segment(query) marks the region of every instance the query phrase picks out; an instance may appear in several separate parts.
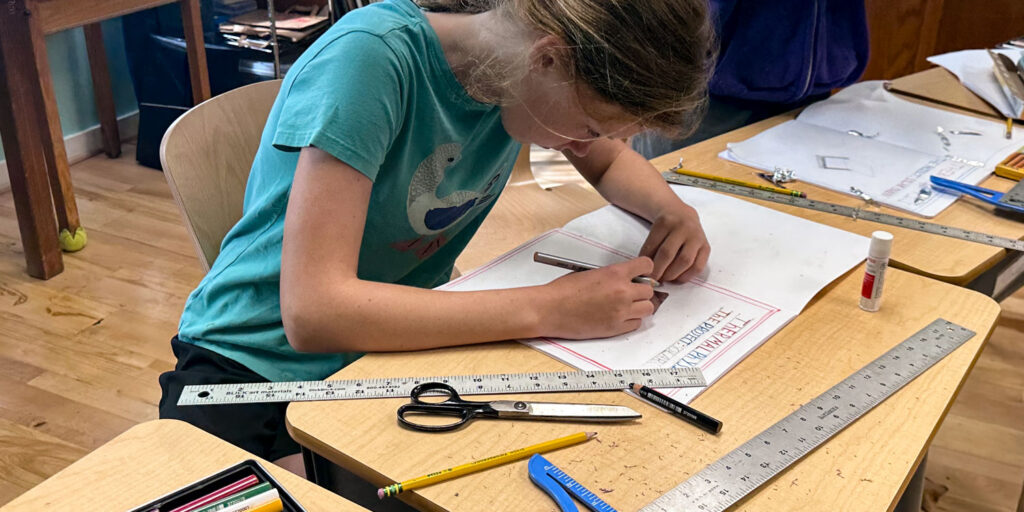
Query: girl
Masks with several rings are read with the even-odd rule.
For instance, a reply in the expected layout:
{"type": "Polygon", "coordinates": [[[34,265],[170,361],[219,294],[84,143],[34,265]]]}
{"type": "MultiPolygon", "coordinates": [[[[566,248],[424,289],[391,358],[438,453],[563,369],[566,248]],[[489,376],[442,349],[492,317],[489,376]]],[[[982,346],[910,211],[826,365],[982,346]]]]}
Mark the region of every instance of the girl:
{"type": "MultiPolygon", "coordinates": [[[[653,310],[651,286],[630,281],[639,274],[670,281],[686,280],[702,270],[710,251],[695,210],[681,202],[647,161],[627,147],[623,140],[645,128],[673,130],[693,125],[703,104],[712,58],[712,34],[704,0],[433,0],[416,5],[410,0],[386,0],[351,12],[310,47],[289,71],[268,119],[247,185],[243,216],[225,238],[218,259],[187,302],[173,346],[177,369],[162,375],[161,417],[186,420],[264,458],[276,460],[299,452],[284,427],[284,404],[263,404],[175,408],[184,384],[324,379],[367,351],[406,351],[488,341],[535,337],[596,338],[634,330],[653,310]],[[522,143],[560,149],[606,199],[652,222],[651,232],[636,259],[597,270],[566,275],[544,286],[465,293],[430,290],[449,279],[455,260],[501,193],[522,143]]],[[[298,467],[293,456],[284,465],[298,467]]]]}

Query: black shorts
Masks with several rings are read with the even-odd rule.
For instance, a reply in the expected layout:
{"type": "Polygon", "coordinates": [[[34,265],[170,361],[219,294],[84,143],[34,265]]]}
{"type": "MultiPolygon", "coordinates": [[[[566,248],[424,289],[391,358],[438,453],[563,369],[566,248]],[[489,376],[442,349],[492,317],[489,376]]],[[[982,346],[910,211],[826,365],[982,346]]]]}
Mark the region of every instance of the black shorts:
{"type": "Polygon", "coordinates": [[[260,382],[268,382],[264,378],[241,364],[217,353],[189,343],[181,342],[176,335],[171,341],[173,352],[177,359],[175,370],[164,373],[159,377],[162,393],[159,408],[159,418],[185,421],[234,445],[270,461],[300,452],[300,446],[288,434],[285,424],[286,403],[238,404],[177,407],[176,403],[184,386],[199,384],[218,384],[260,382]]]}

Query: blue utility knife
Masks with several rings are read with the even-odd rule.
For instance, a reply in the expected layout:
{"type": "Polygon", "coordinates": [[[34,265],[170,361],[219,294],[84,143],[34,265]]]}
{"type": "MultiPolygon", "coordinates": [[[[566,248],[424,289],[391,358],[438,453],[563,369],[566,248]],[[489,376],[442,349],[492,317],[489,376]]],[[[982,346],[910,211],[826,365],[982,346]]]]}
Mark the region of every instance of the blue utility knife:
{"type": "Polygon", "coordinates": [[[1020,194],[1017,190],[1023,187],[1017,186],[1009,192],[1004,193],[981,187],[934,176],[930,176],[930,182],[944,192],[965,194],[978,199],[999,208],[1020,213],[1024,213],[1024,203],[1019,196],[1020,194]]]}
{"type": "Polygon", "coordinates": [[[529,459],[528,466],[529,476],[532,481],[553,498],[562,512],[578,512],[578,508],[572,498],[574,496],[589,509],[595,512],[616,512],[616,510],[566,474],[539,454],[535,454],[529,459]]]}

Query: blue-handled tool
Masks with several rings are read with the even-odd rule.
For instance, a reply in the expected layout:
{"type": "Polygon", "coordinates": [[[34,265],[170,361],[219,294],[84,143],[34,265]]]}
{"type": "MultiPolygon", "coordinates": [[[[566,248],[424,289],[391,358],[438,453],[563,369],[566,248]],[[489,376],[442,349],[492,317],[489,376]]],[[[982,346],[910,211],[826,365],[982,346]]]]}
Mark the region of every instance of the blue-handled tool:
{"type": "Polygon", "coordinates": [[[556,466],[539,454],[535,454],[529,459],[528,468],[530,479],[554,499],[562,512],[578,512],[578,508],[571,497],[575,497],[589,509],[595,512],[617,512],[614,508],[610,506],[590,491],[570,477],[556,466]]]}
{"type": "Polygon", "coordinates": [[[1011,191],[1004,193],[981,187],[934,176],[930,176],[931,183],[941,190],[953,193],[965,194],[983,201],[999,208],[1020,213],[1024,213],[1024,201],[1022,201],[1020,195],[1024,190],[1018,190],[1024,187],[1017,186],[1011,191]]]}

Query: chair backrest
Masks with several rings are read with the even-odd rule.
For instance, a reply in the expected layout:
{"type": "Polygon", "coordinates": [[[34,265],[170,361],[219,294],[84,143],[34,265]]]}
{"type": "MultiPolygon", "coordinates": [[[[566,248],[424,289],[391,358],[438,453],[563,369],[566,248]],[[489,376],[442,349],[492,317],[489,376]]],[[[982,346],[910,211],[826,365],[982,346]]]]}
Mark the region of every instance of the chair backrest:
{"type": "Polygon", "coordinates": [[[228,231],[241,217],[245,187],[266,121],[281,84],[280,79],[248,85],[219,95],[196,106],[177,119],[166,132],[161,143],[160,156],[165,175],[199,255],[200,262],[207,272],[218,254],[221,242],[228,231]]]}

